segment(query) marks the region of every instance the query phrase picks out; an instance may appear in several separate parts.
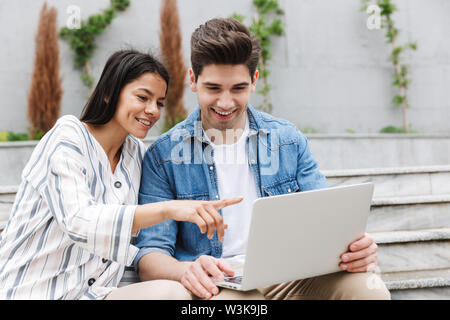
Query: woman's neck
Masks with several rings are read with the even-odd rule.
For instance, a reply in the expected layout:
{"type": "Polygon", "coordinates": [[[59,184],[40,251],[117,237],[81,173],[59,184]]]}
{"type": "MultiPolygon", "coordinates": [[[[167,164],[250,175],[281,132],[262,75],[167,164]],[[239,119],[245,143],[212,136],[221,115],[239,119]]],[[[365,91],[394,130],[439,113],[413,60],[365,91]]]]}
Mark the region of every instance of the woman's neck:
{"type": "Polygon", "coordinates": [[[118,161],[120,158],[120,151],[123,144],[128,134],[127,132],[123,132],[122,128],[117,128],[111,121],[104,125],[95,125],[84,123],[88,130],[92,134],[102,147],[111,165],[112,171],[114,172],[118,161]]]}

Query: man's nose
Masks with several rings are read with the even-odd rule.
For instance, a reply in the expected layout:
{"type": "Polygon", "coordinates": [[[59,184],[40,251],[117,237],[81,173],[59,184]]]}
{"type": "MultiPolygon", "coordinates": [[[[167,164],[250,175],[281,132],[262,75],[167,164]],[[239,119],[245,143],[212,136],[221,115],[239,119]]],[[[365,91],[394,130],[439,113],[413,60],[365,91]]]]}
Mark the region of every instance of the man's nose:
{"type": "Polygon", "coordinates": [[[222,93],[218,100],[217,105],[219,107],[225,108],[234,107],[234,104],[232,96],[229,92],[226,91],[222,93]]]}

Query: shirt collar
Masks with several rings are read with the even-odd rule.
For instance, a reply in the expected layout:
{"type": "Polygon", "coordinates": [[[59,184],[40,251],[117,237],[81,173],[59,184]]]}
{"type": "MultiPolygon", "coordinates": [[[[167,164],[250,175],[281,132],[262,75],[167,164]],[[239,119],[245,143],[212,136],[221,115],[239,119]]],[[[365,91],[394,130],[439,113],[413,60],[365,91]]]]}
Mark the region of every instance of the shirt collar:
{"type": "MultiPolygon", "coordinates": [[[[209,143],[207,138],[204,137],[204,133],[203,128],[201,122],[201,112],[198,106],[187,118],[185,121],[185,133],[181,136],[183,136],[183,140],[189,139],[193,137],[204,143],[209,143]]],[[[263,128],[263,124],[260,113],[249,104],[247,110],[249,125],[249,137],[255,135],[259,133],[268,134],[270,130],[263,128]]]]}

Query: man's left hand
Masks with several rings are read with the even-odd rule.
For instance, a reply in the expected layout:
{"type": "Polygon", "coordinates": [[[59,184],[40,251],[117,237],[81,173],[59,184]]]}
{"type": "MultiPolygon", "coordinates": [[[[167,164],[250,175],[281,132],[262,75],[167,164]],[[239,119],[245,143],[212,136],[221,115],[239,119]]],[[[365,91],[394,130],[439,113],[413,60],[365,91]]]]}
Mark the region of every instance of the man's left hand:
{"type": "Polygon", "coordinates": [[[376,268],[377,264],[377,251],[378,247],[371,236],[369,234],[365,233],[363,237],[349,245],[349,251],[341,255],[341,262],[339,265],[341,270],[345,270],[349,272],[371,272],[376,268]]]}

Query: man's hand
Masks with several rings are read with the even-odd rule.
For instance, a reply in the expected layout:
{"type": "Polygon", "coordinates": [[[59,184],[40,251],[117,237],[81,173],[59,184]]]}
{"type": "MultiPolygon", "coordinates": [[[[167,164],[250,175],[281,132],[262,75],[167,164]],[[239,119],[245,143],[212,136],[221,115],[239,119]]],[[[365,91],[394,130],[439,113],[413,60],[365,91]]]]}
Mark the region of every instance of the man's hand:
{"type": "Polygon", "coordinates": [[[341,261],[340,265],[341,270],[345,270],[349,272],[368,272],[372,271],[376,268],[377,264],[377,245],[369,234],[365,233],[365,235],[360,239],[354,242],[349,245],[349,251],[341,255],[341,261]]]}
{"type": "Polygon", "coordinates": [[[224,281],[223,271],[229,276],[233,276],[234,272],[231,266],[223,259],[217,259],[211,256],[203,255],[190,265],[181,278],[181,282],[184,286],[186,288],[198,297],[208,299],[219,293],[219,289],[210,278],[211,275],[216,281],[224,281]]]}

